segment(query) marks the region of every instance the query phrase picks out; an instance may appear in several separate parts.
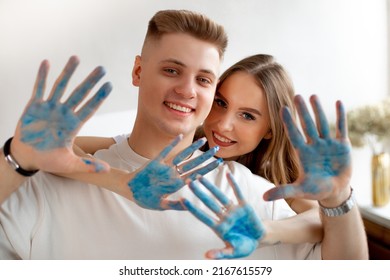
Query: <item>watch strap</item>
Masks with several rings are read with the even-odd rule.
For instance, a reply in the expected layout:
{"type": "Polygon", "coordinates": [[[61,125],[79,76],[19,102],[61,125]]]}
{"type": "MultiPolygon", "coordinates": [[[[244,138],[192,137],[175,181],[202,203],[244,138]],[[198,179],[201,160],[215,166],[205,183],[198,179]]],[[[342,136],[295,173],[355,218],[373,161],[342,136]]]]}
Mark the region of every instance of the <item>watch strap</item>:
{"type": "Polygon", "coordinates": [[[326,216],[330,217],[334,217],[343,215],[347,213],[354,207],[355,203],[353,192],[353,190],[351,187],[351,193],[347,200],[346,200],[339,206],[332,208],[328,208],[321,205],[321,203],[319,203],[320,208],[322,213],[326,216]]]}

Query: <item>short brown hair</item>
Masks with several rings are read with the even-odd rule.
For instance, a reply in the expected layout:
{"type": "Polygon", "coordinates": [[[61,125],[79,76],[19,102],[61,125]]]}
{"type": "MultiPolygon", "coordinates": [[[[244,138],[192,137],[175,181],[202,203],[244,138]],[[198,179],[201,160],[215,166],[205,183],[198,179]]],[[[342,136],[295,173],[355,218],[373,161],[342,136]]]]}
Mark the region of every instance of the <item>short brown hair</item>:
{"type": "Polygon", "coordinates": [[[227,35],[223,27],[202,14],[186,10],[163,10],[156,13],[149,21],[147,32],[145,37],[144,44],[151,39],[160,39],[162,35],[172,33],[182,33],[190,35],[198,39],[214,44],[218,50],[220,58],[222,58],[226,49],[228,40],[227,35]]]}

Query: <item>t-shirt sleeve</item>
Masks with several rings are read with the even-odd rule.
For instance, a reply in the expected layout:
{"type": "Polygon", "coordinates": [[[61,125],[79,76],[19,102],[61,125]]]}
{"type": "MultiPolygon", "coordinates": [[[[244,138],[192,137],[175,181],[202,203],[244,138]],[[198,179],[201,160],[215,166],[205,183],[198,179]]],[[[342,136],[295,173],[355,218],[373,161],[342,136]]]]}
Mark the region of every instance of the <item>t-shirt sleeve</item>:
{"type": "Polygon", "coordinates": [[[121,143],[123,141],[127,140],[127,139],[129,136],[129,134],[123,134],[115,136],[113,138],[116,144],[121,143]]]}

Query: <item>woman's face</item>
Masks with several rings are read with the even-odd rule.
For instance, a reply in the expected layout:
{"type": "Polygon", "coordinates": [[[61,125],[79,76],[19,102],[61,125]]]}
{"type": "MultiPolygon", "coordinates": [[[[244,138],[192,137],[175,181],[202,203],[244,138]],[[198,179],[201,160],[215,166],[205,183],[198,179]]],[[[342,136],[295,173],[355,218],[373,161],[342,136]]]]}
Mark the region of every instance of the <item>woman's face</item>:
{"type": "Polygon", "coordinates": [[[268,108],[265,95],[263,91],[259,86],[251,75],[242,71],[238,71],[227,78],[216,93],[213,105],[210,113],[204,123],[204,131],[210,147],[218,145],[220,149],[217,154],[217,156],[225,159],[234,160],[239,156],[250,152],[254,150],[263,138],[270,139],[272,135],[270,129],[270,120],[268,108]]]}

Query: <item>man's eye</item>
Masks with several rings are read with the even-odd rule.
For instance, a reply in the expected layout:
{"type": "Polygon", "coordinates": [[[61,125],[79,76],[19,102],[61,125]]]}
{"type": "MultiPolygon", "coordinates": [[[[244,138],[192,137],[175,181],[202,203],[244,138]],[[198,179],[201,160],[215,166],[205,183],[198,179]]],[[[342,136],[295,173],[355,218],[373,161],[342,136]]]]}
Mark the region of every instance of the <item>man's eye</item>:
{"type": "Polygon", "coordinates": [[[174,69],[168,68],[166,69],[164,69],[164,71],[170,74],[172,74],[177,75],[178,73],[178,71],[174,69]]]}
{"type": "Polygon", "coordinates": [[[203,84],[211,84],[211,81],[209,79],[200,77],[201,78],[197,78],[199,79],[197,80],[203,84]]]}

